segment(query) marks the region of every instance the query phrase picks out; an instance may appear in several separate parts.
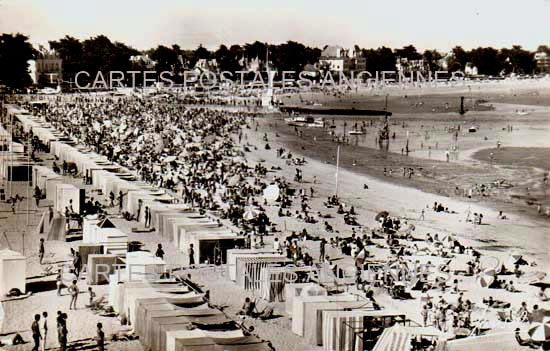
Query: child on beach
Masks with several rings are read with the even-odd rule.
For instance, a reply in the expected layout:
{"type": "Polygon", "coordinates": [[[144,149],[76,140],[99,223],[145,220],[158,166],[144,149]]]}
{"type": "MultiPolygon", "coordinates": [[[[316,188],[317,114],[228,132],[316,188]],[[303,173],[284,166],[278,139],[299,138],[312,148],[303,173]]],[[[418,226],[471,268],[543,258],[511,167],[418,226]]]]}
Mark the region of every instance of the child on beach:
{"type": "Polygon", "coordinates": [[[89,297],[89,305],[92,306],[93,304],[94,299],[96,295],[94,291],[93,292],[92,287],[88,287],[89,297]]]}

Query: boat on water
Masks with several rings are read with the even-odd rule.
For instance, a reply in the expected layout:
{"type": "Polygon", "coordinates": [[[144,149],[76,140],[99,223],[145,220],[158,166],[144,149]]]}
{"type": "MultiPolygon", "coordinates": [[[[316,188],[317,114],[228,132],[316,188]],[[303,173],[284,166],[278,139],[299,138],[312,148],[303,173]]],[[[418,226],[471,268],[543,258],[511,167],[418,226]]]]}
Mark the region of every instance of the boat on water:
{"type": "Polygon", "coordinates": [[[309,116],[306,117],[302,116],[296,116],[298,117],[294,117],[286,118],[285,121],[288,125],[293,126],[306,127],[321,128],[325,127],[325,122],[323,118],[316,118],[309,116]]]}
{"type": "Polygon", "coordinates": [[[365,135],[366,133],[365,131],[361,130],[351,130],[350,132],[349,130],[349,135],[365,135]]]}

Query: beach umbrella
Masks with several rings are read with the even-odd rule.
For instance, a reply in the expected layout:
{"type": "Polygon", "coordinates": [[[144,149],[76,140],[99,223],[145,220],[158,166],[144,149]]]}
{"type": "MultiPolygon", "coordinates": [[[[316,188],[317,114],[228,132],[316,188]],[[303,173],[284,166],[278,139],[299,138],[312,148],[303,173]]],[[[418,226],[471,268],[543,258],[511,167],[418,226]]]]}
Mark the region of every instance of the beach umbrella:
{"type": "Polygon", "coordinates": [[[375,217],[375,221],[379,221],[381,218],[385,218],[389,216],[389,212],[387,211],[382,211],[378,213],[375,217]]]}
{"type": "Polygon", "coordinates": [[[510,254],[509,258],[509,262],[512,264],[515,264],[522,259],[523,255],[520,253],[516,251],[514,251],[510,254]]]}
{"type": "Polygon", "coordinates": [[[355,265],[358,267],[362,267],[368,255],[367,254],[366,250],[362,249],[355,258],[355,265]]]}
{"type": "Polygon", "coordinates": [[[539,281],[531,283],[530,284],[530,285],[541,288],[550,288],[550,280],[546,281],[539,281]]]}
{"type": "Polygon", "coordinates": [[[481,287],[486,288],[487,288],[492,285],[495,280],[495,276],[496,274],[494,270],[485,270],[476,276],[476,281],[481,287]]]}
{"type": "Polygon", "coordinates": [[[252,220],[258,216],[260,212],[259,210],[252,208],[250,208],[246,210],[243,215],[243,219],[248,220],[252,220]]]}
{"type": "Polygon", "coordinates": [[[500,269],[502,265],[499,259],[493,256],[484,255],[480,257],[480,266],[482,270],[496,270],[500,269]]]}
{"type": "Polygon", "coordinates": [[[530,325],[528,329],[528,333],[533,341],[537,341],[541,342],[550,340],[550,317],[544,317],[541,322],[535,322],[530,325]]]}
{"type": "Polygon", "coordinates": [[[266,187],[263,192],[263,196],[266,201],[270,203],[274,202],[278,199],[280,192],[280,188],[276,185],[273,184],[266,187]]]}

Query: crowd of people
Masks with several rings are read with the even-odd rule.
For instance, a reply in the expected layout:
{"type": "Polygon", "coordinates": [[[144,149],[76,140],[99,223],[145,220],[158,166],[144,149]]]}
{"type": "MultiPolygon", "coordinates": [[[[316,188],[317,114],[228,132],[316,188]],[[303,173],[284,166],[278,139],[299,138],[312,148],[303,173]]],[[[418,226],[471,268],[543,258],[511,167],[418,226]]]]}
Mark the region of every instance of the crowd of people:
{"type": "MultiPolygon", "coordinates": [[[[336,260],[326,255],[328,249],[337,250],[339,256],[353,258],[357,271],[357,283],[365,292],[364,296],[374,300],[371,288],[383,287],[393,299],[411,299],[411,288],[422,290],[421,314],[425,325],[434,325],[443,331],[462,328],[473,334],[480,333],[480,324],[472,314],[475,303],[463,297],[457,277],[452,282],[433,279],[423,272],[417,271],[406,277],[380,273],[370,280],[365,280],[362,273],[370,269],[368,260],[375,258],[389,264],[410,262],[413,256],[422,254],[439,258],[452,258],[459,254],[468,256],[467,267],[463,274],[471,277],[484,271],[477,252],[452,238],[439,238],[437,233],[422,240],[413,236],[414,228],[406,219],[387,213],[379,218],[380,228],[367,228],[360,223],[355,208],[335,195],[326,199],[323,210],[312,205],[311,201],[316,195],[316,190],[304,181],[301,166],[308,164],[304,158],[292,163],[297,166],[293,181],[277,174],[268,180],[266,174],[280,170],[262,163],[250,167],[241,149],[245,151],[257,148],[247,141],[247,129],[253,128],[255,114],[200,106],[191,107],[181,104],[149,99],[88,96],[61,96],[36,112],[67,136],[106,156],[110,160],[135,171],[141,180],[178,194],[183,201],[202,211],[212,211],[237,226],[245,237],[245,247],[258,248],[264,245],[263,237],[282,232],[267,214],[266,205],[276,206],[277,217],[292,217],[295,223],[304,224],[304,229],[274,240],[273,248],[284,254],[297,266],[311,266],[317,264],[327,264],[337,277],[345,275],[336,260]],[[457,301],[452,303],[443,298],[436,299],[429,294],[434,291],[442,293],[449,291],[457,296],[457,301]],[[276,186],[278,193],[275,200],[269,203],[262,196],[267,186],[276,186]],[[325,233],[309,233],[305,226],[323,222],[325,233]],[[336,216],[343,220],[345,231],[339,232],[331,224],[336,216]],[[315,255],[310,246],[303,244],[312,241],[319,244],[319,256],[315,255]],[[381,259],[375,252],[380,249],[389,249],[386,256],[381,259]]],[[[454,213],[442,204],[435,203],[422,211],[421,220],[425,211],[454,213]]],[[[293,157],[282,149],[271,151],[265,134],[266,152],[276,152],[278,157],[289,160],[293,157]]],[[[250,299],[243,307],[243,315],[258,315],[250,299]]],[[[110,205],[121,204],[124,194],[108,194],[110,205]]],[[[138,205],[137,213],[126,214],[125,218],[132,220],[140,217],[140,212],[149,210],[138,205]]],[[[78,289],[71,286],[67,289],[71,295],[77,291],[70,308],[76,308],[78,289]]],[[[99,211],[103,206],[90,199],[89,211],[99,211]]],[[[475,213],[472,222],[482,224],[483,215],[475,213]]],[[[508,281],[506,290],[512,293],[516,287],[508,281]]],[[[415,170],[404,168],[404,176],[411,176],[415,170]]],[[[159,258],[165,255],[160,245],[156,253],[159,258]]],[[[391,176],[393,169],[384,169],[384,174],[391,176]]],[[[451,273],[449,267],[442,265],[443,272],[451,273]]],[[[77,173],[88,182],[89,175],[77,173]]],[[[68,173],[69,166],[62,165],[63,172],[68,173]]],[[[66,208],[67,218],[74,211],[66,208]]],[[[493,300],[488,306],[497,306],[493,300]]],[[[75,270],[81,265],[75,262],[75,270]]],[[[193,256],[189,251],[190,264],[193,256]]]]}

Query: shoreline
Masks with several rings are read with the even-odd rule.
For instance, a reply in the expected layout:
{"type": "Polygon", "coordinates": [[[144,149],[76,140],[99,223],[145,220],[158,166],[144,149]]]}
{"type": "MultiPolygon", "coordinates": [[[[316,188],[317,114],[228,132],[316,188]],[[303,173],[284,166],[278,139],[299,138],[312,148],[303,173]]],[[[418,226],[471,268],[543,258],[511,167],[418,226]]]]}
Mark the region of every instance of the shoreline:
{"type": "MultiPolygon", "coordinates": [[[[340,167],[356,173],[374,178],[395,185],[409,187],[436,195],[442,195],[463,200],[468,200],[463,196],[455,196],[453,191],[454,184],[450,183],[455,178],[446,174],[454,169],[462,168],[470,171],[469,176],[476,175],[480,177],[484,177],[489,164],[483,161],[475,160],[477,164],[471,164],[465,165],[452,162],[448,163],[441,161],[410,156],[405,156],[392,152],[387,152],[387,157],[379,150],[367,147],[340,144],[340,167]],[[387,164],[388,168],[400,164],[423,169],[427,172],[420,178],[406,179],[399,174],[403,167],[398,169],[394,176],[383,176],[382,168],[387,164]],[[364,155],[374,157],[376,161],[386,162],[376,169],[369,164],[361,163],[360,157],[364,155]],[[440,174],[437,170],[438,167],[444,167],[445,171],[440,174]],[[355,158],[358,166],[351,165],[355,158]]],[[[315,147],[311,140],[304,140],[311,137],[310,129],[303,130],[307,135],[301,138],[293,136],[285,127],[281,127],[282,121],[278,119],[274,131],[286,140],[281,141],[279,137],[275,139],[294,154],[298,153],[303,156],[315,159],[324,163],[335,165],[336,143],[328,144],[331,146],[316,146],[325,148],[333,149],[333,157],[310,147],[315,147]]],[[[513,213],[530,216],[534,220],[544,223],[547,219],[536,214],[536,209],[521,203],[505,201],[501,199],[486,197],[486,198],[475,198],[497,211],[502,210],[506,213],[513,213]]],[[[318,135],[314,135],[319,143],[331,143],[327,140],[321,140],[318,135]]],[[[468,153],[469,149],[461,152],[468,153]]],[[[269,127],[264,130],[269,131],[269,127]]]]}
{"type": "MultiPolygon", "coordinates": [[[[478,249],[483,250],[483,242],[495,244],[486,246],[488,250],[495,253],[514,248],[521,249],[527,254],[536,256],[538,260],[543,259],[546,266],[550,267],[550,261],[545,250],[540,251],[540,244],[533,247],[518,245],[521,239],[515,240],[514,234],[527,230],[539,238],[529,242],[546,242],[544,228],[547,224],[544,219],[521,208],[517,204],[504,203],[476,198],[469,200],[461,196],[445,195],[438,193],[434,187],[427,188],[418,182],[405,180],[400,174],[389,178],[363,168],[351,166],[345,162],[349,161],[349,157],[343,157],[341,151],[340,160],[340,178],[349,177],[356,180],[360,179],[360,183],[346,191],[341,184],[339,188],[345,196],[352,198],[354,202],[361,202],[363,196],[362,184],[364,180],[370,189],[373,183],[378,187],[390,190],[388,192],[411,193],[430,200],[423,203],[418,203],[416,209],[410,209],[410,201],[405,201],[409,206],[400,206],[403,211],[399,211],[400,198],[384,199],[383,203],[394,200],[396,206],[387,209],[402,213],[408,217],[411,212],[418,216],[420,209],[429,203],[433,203],[436,198],[438,202],[449,202],[457,206],[459,216],[462,217],[469,206],[472,212],[478,211],[482,213],[493,222],[498,214],[499,209],[511,216],[509,220],[490,224],[500,227],[510,225],[507,231],[511,236],[513,240],[507,243],[502,234],[485,232],[482,236],[475,235],[472,228],[461,231],[459,227],[463,227],[463,223],[455,229],[450,227],[450,231],[471,242],[475,242],[478,249]],[[490,249],[496,245],[501,249],[490,249]],[[359,192],[359,197],[352,196],[359,192]],[[512,222],[516,228],[511,228],[512,222]]],[[[280,127],[273,128],[272,120],[263,120],[259,125],[257,133],[258,141],[263,133],[268,133],[269,142],[272,152],[277,148],[282,147],[291,151],[294,157],[305,157],[310,163],[315,163],[314,170],[322,169],[323,174],[320,178],[334,184],[334,176],[330,175],[335,173],[335,163],[330,156],[319,151],[316,153],[309,149],[304,148],[304,138],[293,138],[289,141],[288,133],[283,135],[280,127]]],[[[357,207],[372,213],[386,208],[353,204],[357,207]]],[[[326,188],[328,194],[335,193],[326,188]]],[[[257,157],[265,157],[265,152],[257,157]]],[[[265,143],[260,141],[262,148],[265,143]]],[[[433,225],[426,223],[428,228],[433,225]]],[[[500,232],[495,227],[494,232],[500,232]]],[[[382,195],[387,191],[381,190],[382,195]]],[[[436,180],[435,184],[442,183],[436,180]]],[[[311,168],[307,164],[306,169],[311,168]]]]}

